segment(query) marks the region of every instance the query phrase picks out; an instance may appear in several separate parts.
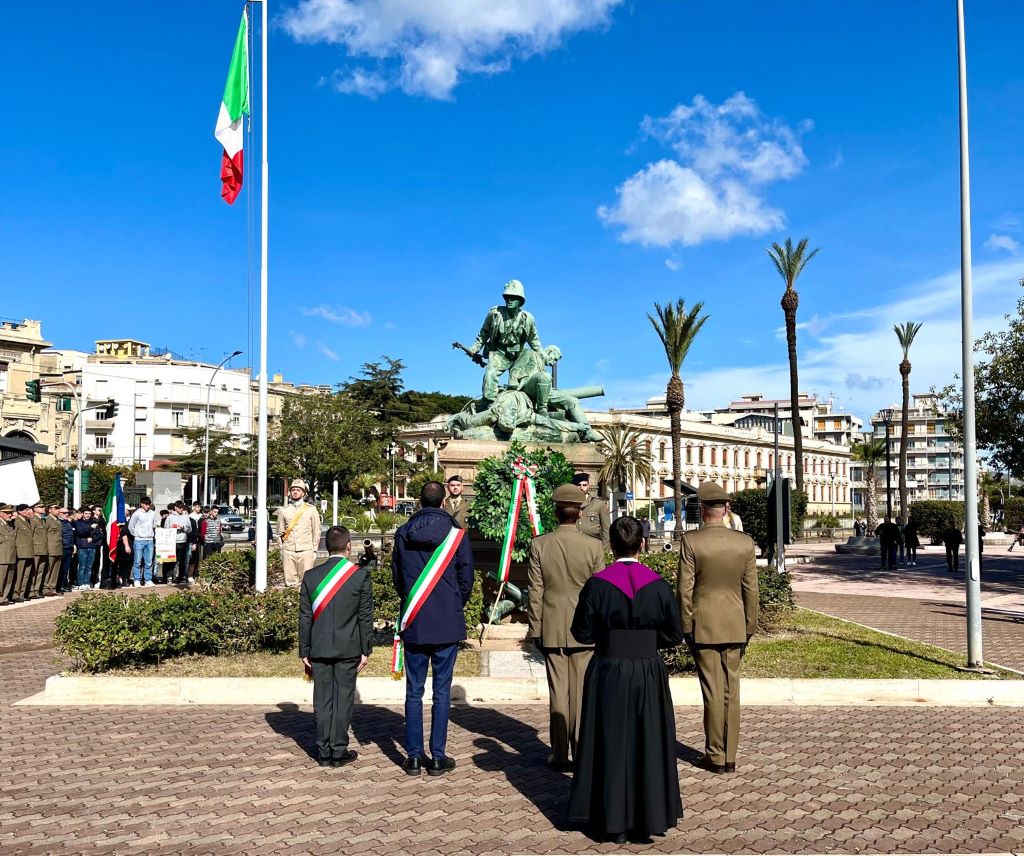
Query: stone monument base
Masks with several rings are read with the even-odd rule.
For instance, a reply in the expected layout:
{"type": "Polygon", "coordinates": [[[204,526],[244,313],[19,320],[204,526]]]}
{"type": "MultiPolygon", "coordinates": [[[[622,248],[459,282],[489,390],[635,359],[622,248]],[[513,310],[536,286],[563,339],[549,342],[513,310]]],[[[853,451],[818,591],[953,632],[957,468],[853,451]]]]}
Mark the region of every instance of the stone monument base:
{"type": "MultiPolygon", "coordinates": [[[[473,484],[479,463],[486,458],[505,455],[510,445],[508,441],[452,439],[439,453],[438,459],[445,479],[457,474],[461,476],[465,486],[464,494],[468,497],[474,496],[473,484]]],[[[593,443],[539,443],[525,442],[526,449],[544,449],[563,454],[573,465],[576,471],[589,473],[593,483],[597,484],[597,474],[605,459],[593,443]]]]}

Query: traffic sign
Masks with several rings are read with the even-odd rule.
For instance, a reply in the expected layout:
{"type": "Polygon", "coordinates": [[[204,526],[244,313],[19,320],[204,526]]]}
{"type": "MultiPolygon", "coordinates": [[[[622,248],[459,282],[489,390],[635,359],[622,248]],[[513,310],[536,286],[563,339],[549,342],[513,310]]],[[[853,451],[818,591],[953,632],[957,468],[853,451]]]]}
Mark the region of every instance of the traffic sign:
{"type": "Polygon", "coordinates": [[[627,491],[625,494],[625,500],[630,501],[634,500],[634,492],[632,491],[627,491]]]}

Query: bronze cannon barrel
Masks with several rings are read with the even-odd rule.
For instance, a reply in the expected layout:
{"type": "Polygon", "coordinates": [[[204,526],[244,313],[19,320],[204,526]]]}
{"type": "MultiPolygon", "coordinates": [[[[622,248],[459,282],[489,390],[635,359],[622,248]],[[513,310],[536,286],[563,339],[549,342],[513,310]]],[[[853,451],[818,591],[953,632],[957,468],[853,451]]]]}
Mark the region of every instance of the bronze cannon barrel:
{"type": "Polygon", "coordinates": [[[596,384],[591,386],[586,386],[570,388],[560,388],[556,391],[579,399],[604,396],[605,392],[604,387],[596,384]]]}

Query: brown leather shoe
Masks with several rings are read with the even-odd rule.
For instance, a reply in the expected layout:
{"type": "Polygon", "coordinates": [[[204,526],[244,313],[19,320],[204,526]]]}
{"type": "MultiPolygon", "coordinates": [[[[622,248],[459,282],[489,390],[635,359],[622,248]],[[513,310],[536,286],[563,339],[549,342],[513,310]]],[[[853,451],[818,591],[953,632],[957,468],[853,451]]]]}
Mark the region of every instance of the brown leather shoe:
{"type": "Polygon", "coordinates": [[[718,774],[722,774],[727,772],[727,765],[715,763],[705,756],[700,766],[709,771],[718,774]]]}
{"type": "Polygon", "coordinates": [[[726,762],[724,766],[724,773],[736,773],[736,766],[735,762],[726,762]]]}

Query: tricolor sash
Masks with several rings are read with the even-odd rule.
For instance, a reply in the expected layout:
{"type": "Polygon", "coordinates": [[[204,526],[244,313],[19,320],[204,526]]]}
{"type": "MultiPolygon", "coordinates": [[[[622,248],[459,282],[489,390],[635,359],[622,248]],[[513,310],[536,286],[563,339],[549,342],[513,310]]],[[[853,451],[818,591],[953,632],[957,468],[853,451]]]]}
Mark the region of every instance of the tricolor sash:
{"type": "Polygon", "coordinates": [[[317,620],[325,608],[360,567],[346,558],[342,558],[327,574],[311,595],[312,613],[313,623],[317,620]]]}
{"type": "Polygon", "coordinates": [[[532,535],[536,537],[543,533],[537,502],[537,492],[534,479],[539,469],[537,465],[528,463],[520,456],[512,464],[513,475],[515,476],[498,565],[498,583],[507,583],[512,558],[512,554],[522,505],[525,500],[532,535]]]}
{"type": "Polygon", "coordinates": [[[454,526],[431,556],[407,596],[404,610],[397,624],[393,642],[392,663],[392,677],[396,680],[400,678],[404,669],[404,653],[400,634],[410,625],[452,561],[467,530],[454,526]]]}

